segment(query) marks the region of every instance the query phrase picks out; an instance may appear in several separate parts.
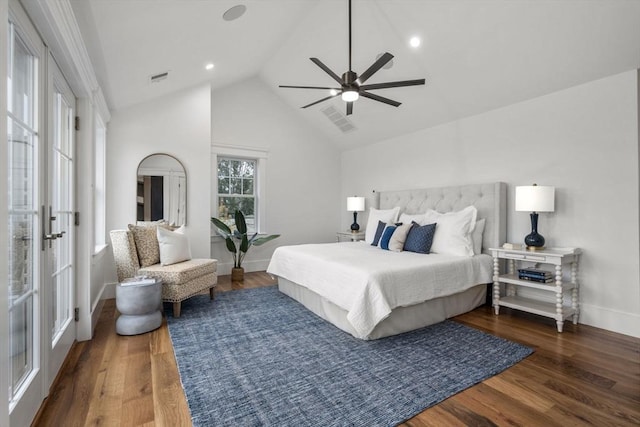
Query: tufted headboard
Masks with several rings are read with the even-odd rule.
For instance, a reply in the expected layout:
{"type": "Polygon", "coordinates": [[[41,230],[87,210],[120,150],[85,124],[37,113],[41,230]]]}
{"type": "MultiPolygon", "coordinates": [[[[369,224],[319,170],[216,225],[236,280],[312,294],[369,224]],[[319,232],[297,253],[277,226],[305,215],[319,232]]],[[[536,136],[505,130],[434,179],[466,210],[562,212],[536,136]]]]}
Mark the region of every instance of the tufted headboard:
{"type": "Polygon", "coordinates": [[[506,240],[506,184],[501,182],[486,184],[472,184],[468,185],[409,190],[375,192],[378,199],[378,205],[380,209],[388,209],[399,206],[401,213],[414,214],[426,212],[429,208],[443,213],[459,210],[470,205],[476,206],[478,212],[477,219],[486,218],[486,223],[483,238],[483,252],[488,254],[488,247],[498,247],[506,240]]]}

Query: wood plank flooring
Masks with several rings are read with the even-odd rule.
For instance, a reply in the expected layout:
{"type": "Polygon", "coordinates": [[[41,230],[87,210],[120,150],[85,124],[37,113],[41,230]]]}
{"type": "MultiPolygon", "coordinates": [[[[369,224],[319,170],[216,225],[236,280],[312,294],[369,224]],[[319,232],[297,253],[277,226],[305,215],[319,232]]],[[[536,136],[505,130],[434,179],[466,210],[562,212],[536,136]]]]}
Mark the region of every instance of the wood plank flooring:
{"type": "MultiPolygon", "coordinates": [[[[509,369],[426,410],[402,425],[411,427],[424,426],[584,426],[640,426],[640,340],[583,325],[565,324],[565,332],[558,334],[553,320],[505,309],[496,317],[489,307],[482,307],[454,319],[458,322],[535,348],[534,354],[509,369]]],[[[114,299],[105,303],[93,340],[74,345],[33,426],[191,426],[189,411],[183,392],[166,323],[159,329],[150,333],[131,337],[118,336],[115,331],[116,310],[114,299]]],[[[265,272],[246,273],[244,283],[231,283],[229,275],[219,277],[218,291],[265,286],[274,283],[265,272]]]]}

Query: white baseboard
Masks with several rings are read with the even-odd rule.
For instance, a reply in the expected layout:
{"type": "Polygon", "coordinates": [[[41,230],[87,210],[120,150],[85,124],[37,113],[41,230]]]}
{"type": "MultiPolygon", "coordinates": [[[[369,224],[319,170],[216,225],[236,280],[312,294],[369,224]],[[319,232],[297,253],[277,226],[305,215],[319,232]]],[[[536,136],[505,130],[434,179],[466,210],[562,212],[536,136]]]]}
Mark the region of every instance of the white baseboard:
{"type": "MultiPolygon", "coordinates": [[[[269,265],[270,259],[264,260],[256,260],[243,262],[243,267],[246,272],[265,271],[269,265]]],[[[233,267],[233,262],[227,263],[218,263],[217,268],[217,275],[230,275],[233,267]]]]}
{"type": "Polygon", "coordinates": [[[105,284],[104,289],[102,293],[101,299],[115,299],[115,291],[117,283],[113,282],[114,283],[109,283],[105,284]]]}
{"type": "Polygon", "coordinates": [[[593,305],[585,304],[581,304],[580,309],[580,314],[579,323],[588,325],[618,333],[635,337],[640,338],[640,315],[636,313],[629,313],[610,309],[593,305]]]}
{"type": "MultiPolygon", "coordinates": [[[[598,306],[590,304],[580,303],[579,323],[622,334],[640,338],[640,314],[636,313],[629,313],[598,306]]],[[[518,295],[526,298],[530,298],[555,304],[555,295],[549,292],[532,289],[518,289],[518,295]]],[[[565,292],[565,305],[571,305],[570,296],[565,292]]]]}

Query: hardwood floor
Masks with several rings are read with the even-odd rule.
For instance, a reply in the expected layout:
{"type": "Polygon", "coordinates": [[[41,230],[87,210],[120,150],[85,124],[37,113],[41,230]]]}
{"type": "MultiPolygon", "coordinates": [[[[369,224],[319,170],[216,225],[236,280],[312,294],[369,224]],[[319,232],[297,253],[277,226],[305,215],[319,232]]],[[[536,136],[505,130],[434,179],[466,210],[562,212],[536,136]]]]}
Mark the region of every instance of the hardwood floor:
{"type": "MultiPolygon", "coordinates": [[[[640,340],[583,325],[565,324],[565,332],[557,334],[554,321],[502,308],[500,316],[493,315],[490,307],[481,307],[454,319],[464,324],[535,348],[535,353],[506,371],[460,393],[408,420],[403,426],[490,426],[494,425],[553,426],[593,425],[598,426],[640,426],[640,340]]],[[[34,426],[191,426],[188,407],[182,389],[166,324],[151,333],[131,337],[119,336],[115,333],[115,300],[108,300],[105,305],[93,340],[74,345],[57,380],[42,407],[34,426]]],[[[229,276],[220,276],[218,291],[265,286],[274,283],[266,273],[246,273],[244,284],[231,283],[229,276]]]]}

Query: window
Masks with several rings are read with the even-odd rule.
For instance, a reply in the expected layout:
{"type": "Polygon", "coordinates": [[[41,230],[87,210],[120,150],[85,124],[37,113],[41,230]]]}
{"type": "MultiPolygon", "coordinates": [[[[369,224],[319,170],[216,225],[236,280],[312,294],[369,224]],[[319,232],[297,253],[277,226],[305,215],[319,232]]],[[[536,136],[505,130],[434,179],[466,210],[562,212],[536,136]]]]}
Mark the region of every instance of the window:
{"type": "Polygon", "coordinates": [[[95,253],[99,252],[105,246],[106,240],[106,188],[105,169],[106,155],[105,151],[106,145],[106,127],[100,116],[96,114],[95,121],[94,172],[94,189],[93,193],[94,225],[94,237],[95,253]]]}
{"type": "MultiPolygon", "coordinates": [[[[241,210],[245,216],[249,232],[263,232],[265,228],[265,209],[264,186],[268,153],[264,150],[248,147],[213,144],[212,149],[212,179],[211,216],[220,218],[232,228],[235,226],[234,214],[237,209],[241,210]]],[[[212,226],[212,236],[216,235],[215,227],[212,226]]]]}
{"type": "Polygon", "coordinates": [[[257,160],[225,157],[219,157],[217,164],[218,190],[217,205],[217,217],[231,227],[235,225],[234,215],[236,210],[240,210],[244,214],[248,230],[253,233],[257,230],[256,221],[256,192],[257,160]]]}

